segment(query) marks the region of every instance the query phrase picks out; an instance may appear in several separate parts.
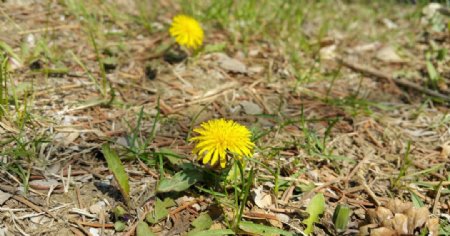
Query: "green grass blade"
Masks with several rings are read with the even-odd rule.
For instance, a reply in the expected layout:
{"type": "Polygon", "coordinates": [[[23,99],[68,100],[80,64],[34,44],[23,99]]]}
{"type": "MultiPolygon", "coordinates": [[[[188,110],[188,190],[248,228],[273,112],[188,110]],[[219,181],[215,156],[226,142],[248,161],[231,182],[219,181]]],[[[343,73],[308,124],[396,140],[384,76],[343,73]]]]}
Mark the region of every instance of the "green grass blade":
{"type": "Polygon", "coordinates": [[[127,206],[130,206],[130,188],[129,183],[128,176],[123,165],[122,164],[120,159],[116,152],[112,150],[108,144],[104,144],[102,147],[102,151],[108,165],[108,167],[113,174],[119,186],[119,189],[125,201],[127,206]]]}
{"type": "Polygon", "coordinates": [[[290,232],[280,229],[260,224],[258,224],[246,221],[242,221],[239,225],[239,228],[244,231],[252,234],[266,236],[273,236],[278,235],[289,236],[293,236],[294,234],[290,232]]]}

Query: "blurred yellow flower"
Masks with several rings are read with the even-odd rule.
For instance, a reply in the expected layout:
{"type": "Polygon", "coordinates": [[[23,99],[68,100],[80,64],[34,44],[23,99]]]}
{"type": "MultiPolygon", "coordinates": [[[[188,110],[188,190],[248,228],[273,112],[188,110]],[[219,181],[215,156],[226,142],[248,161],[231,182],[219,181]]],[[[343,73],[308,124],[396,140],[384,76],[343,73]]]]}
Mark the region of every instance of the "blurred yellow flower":
{"type": "Polygon", "coordinates": [[[252,155],[252,151],[255,145],[250,139],[251,133],[246,127],[231,120],[219,119],[215,119],[201,124],[199,128],[192,130],[200,135],[189,139],[197,143],[193,150],[194,154],[198,155],[198,159],[203,159],[203,164],[210,163],[213,167],[219,159],[221,168],[226,167],[227,159],[227,153],[231,154],[235,159],[240,160],[244,156],[250,157],[252,155]]]}
{"type": "Polygon", "coordinates": [[[170,35],[172,36],[179,45],[184,46],[188,48],[196,49],[202,45],[203,41],[204,34],[203,30],[198,22],[194,18],[184,15],[178,15],[173,18],[172,24],[169,30],[170,35]]]}

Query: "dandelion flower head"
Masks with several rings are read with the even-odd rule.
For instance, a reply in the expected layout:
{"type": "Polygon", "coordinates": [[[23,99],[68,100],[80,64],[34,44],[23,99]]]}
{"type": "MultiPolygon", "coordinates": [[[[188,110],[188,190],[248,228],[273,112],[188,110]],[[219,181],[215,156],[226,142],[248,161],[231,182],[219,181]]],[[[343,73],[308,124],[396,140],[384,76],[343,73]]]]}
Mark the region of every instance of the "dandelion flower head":
{"type": "Polygon", "coordinates": [[[201,124],[199,128],[195,128],[193,131],[199,135],[197,135],[189,140],[196,142],[193,152],[194,154],[198,155],[198,159],[203,159],[203,164],[210,163],[212,167],[219,161],[222,168],[226,167],[227,159],[227,153],[232,154],[233,157],[239,160],[246,156],[248,157],[252,155],[252,151],[255,145],[250,139],[251,133],[246,127],[231,120],[219,119],[214,119],[201,124]]]}
{"type": "Polygon", "coordinates": [[[178,15],[173,18],[172,24],[169,30],[170,35],[172,36],[179,45],[184,46],[188,48],[196,49],[202,45],[204,36],[204,33],[198,21],[191,17],[184,15],[178,15]]]}

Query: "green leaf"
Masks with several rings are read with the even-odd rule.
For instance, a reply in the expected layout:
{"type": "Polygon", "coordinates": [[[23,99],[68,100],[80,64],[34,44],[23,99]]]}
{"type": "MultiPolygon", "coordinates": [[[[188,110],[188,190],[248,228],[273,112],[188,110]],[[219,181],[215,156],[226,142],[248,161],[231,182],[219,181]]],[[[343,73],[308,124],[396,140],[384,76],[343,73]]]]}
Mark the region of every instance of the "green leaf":
{"type": "Polygon", "coordinates": [[[302,222],[307,226],[304,232],[306,234],[311,234],[313,231],[314,227],[314,223],[318,222],[319,218],[319,215],[323,214],[323,213],[325,209],[325,199],[322,193],[317,193],[311,200],[306,210],[307,213],[309,213],[309,217],[302,222]]]}
{"type": "Polygon", "coordinates": [[[150,212],[146,215],[146,221],[153,224],[157,223],[160,220],[168,216],[169,212],[167,209],[168,208],[169,208],[176,205],[176,204],[172,199],[168,198],[164,199],[164,201],[161,201],[158,197],[156,200],[155,207],[154,211],[150,212]]]}
{"type": "Polygon", "coordinates": [[[194,233],[209,229],[211,226],[213,222],[210,216],[206,213],[203,213],[201,214],[190,224],[195,228],[189,232],[188,235],[189,236],[193,235],[194,233]]]}
{"type": "Polygon", "coordinates": [[[182,158],[182,157],[173,151],[173,150],[165,148],[161,148],[158,152],[158,153],[163,155],[171,164],[176,166],[183,163],[182,158]]]}
{"type": "Polygon", "coordinates": [[[113,213],[115,217],[115,219],[117,219],[124,216],[127,212],[122,206],[117,206],[113,209],[113,213]]]}
{"type": "Polygon", "coordinates": [[[180,192],[185,190],[199,181],[202,177],[202,172],[193,170],[184,170],[177,173],[171,178],[165,178],[161,180],[160,181],[157,187],[157,192],[161,193],[166,192],[172,192],[170,191],[180,192]]]}
{"type": "Polygon", "coordinates": [[[238,183],[241,179],[240,172],[239,174],[239,169],[236,164],[235,166],[234,163],[229,170],[227,175],[226,177],[226,181],[230,183],[238,183]]]}
{"type": "Polygon", "coordinates": [[[4,41],[0,41],[0,51],[4,51],[16,60],[21,64],[22,64],[22,61],[19,56],[15,53],[14,54],[14,49],[9,45],[5,42],[4,41]]]}
{"type": "Polygon", "coordinates": [[[103,63],[106,64],[112,65],[116,65],[118,64],[117,60],[118,61],[116,57],[107,57],[103,59],[103,63]]]}
{"type": "Polygon", "coordinates": [[[220,42],[222,43],[210,44],[206,45],[203,51],[204,51],[204,53],[220,52],[224,50],[225,49],[227,44],[224,42],[220,42]]]}
{"type": "Polygon", "coordinates": [[[438,80],[439,80],[439,75],[433,64],[429,61],[427,59],[426,64],[426,65],[428,73],[430,80],[434,82],[438,80]]]}
{"type": "Polygon", "coordinates": [[[115,231],[120,232],[124,231],[126,227],[126,224],[122,221],[117,221],[114,223],[114,227],[115,231]]]}
{"type": "Polygon", "coordinates": [[[142,221],[138,223],[136,230],[136,235],[139,236],[154,236],[155,234],[151,231],[149,227],[145,222],[142,221]]]}
{"type": "Polygon", "coordinates": [[[442,220],[440,221],[440,225],[439,234],[437,235],[450,235],[450,223],[446,220],[442,220]]]}
{"type": "Polygon", "coordinates": [[[425,205],[424,204],[423,202],[414,192],[410,191],[411,197],[412,202],[414,207],[419,208],[425,205]]]}
{"type": "Polygon", "coordinates": [[[230,229],[216,229],[214,230],[208,230],[197,232],[195,232],[191,234],[190,233],[187,235],[192,236],[213,236],[230,235],[235,235],[235,233],[230,229]]]}
{"type": "Polygon", "coordinates": [[[86,100],[84,102],[80,103],[80,105],[72,109],[75,109],[73,110],[85,109],[90,107],[94,107],[99,105],[106,104],[108,101],[108,99],[106,99],[99,97],[97,97],[92,99],[86,100]]]}
{"type": "Polygon", "coordinates": [[[345,231],[347,227],[350,218],[351,212],[351,211],[349,207],[345,205],[341,205],[339,204],[336,208],[333,215],[333,222],[337,231],[340,232],[345,231]]]}
{"type": "Polygon", "coordinates": [[[292,233],[287,231],[272,227],[260,224],[256,224],[248,221],[243,221],[239,223],[239,228],[244,231],[253,234],[265,236],[271,236],[282,235],[291,236],[294,234],[292,233]]]}
{"type": "Polygon", "coordinates": [[[102,151],[105,158],[107,162],[108,166],[119,186],[120,191],[128,207],[129,206],[130,208],[130,198],[129,194],[130,192],[130,188],[128,178],[128,176],[123,165],[122,164],[120,159],[118,155],[111,149],[110,148],[108,144],[104,144],[102,147],[102,151]]]}
{"type": "Polygon", "coordinates": [[[296,189],[298,189],[302,192],[304,192],[302,193],[308,192],[314,189],[317,186],[313,183],[311,182],[307,184],[303,183],[301,183],[297,185],[296,184],[296,189]]]}

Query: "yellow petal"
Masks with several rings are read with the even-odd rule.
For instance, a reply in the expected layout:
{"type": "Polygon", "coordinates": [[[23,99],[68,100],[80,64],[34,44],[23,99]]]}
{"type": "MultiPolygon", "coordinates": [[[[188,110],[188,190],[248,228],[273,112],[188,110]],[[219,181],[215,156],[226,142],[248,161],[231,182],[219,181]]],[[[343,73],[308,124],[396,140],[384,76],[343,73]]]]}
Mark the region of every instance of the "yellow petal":
{"type": "Polygon", "coordinates": [[[212,152],[208,152],[204,155],[203,160],[203,164],[207,164],[210,160],[212,155],[212,152]]]}
{"type": "Polygon", "coordinates": [[[211,165],[214,166],[216,163],[218,159],[219,153],[220,152],[216,150],[214,153],[213,157],[211,161],[211,165]]]}

